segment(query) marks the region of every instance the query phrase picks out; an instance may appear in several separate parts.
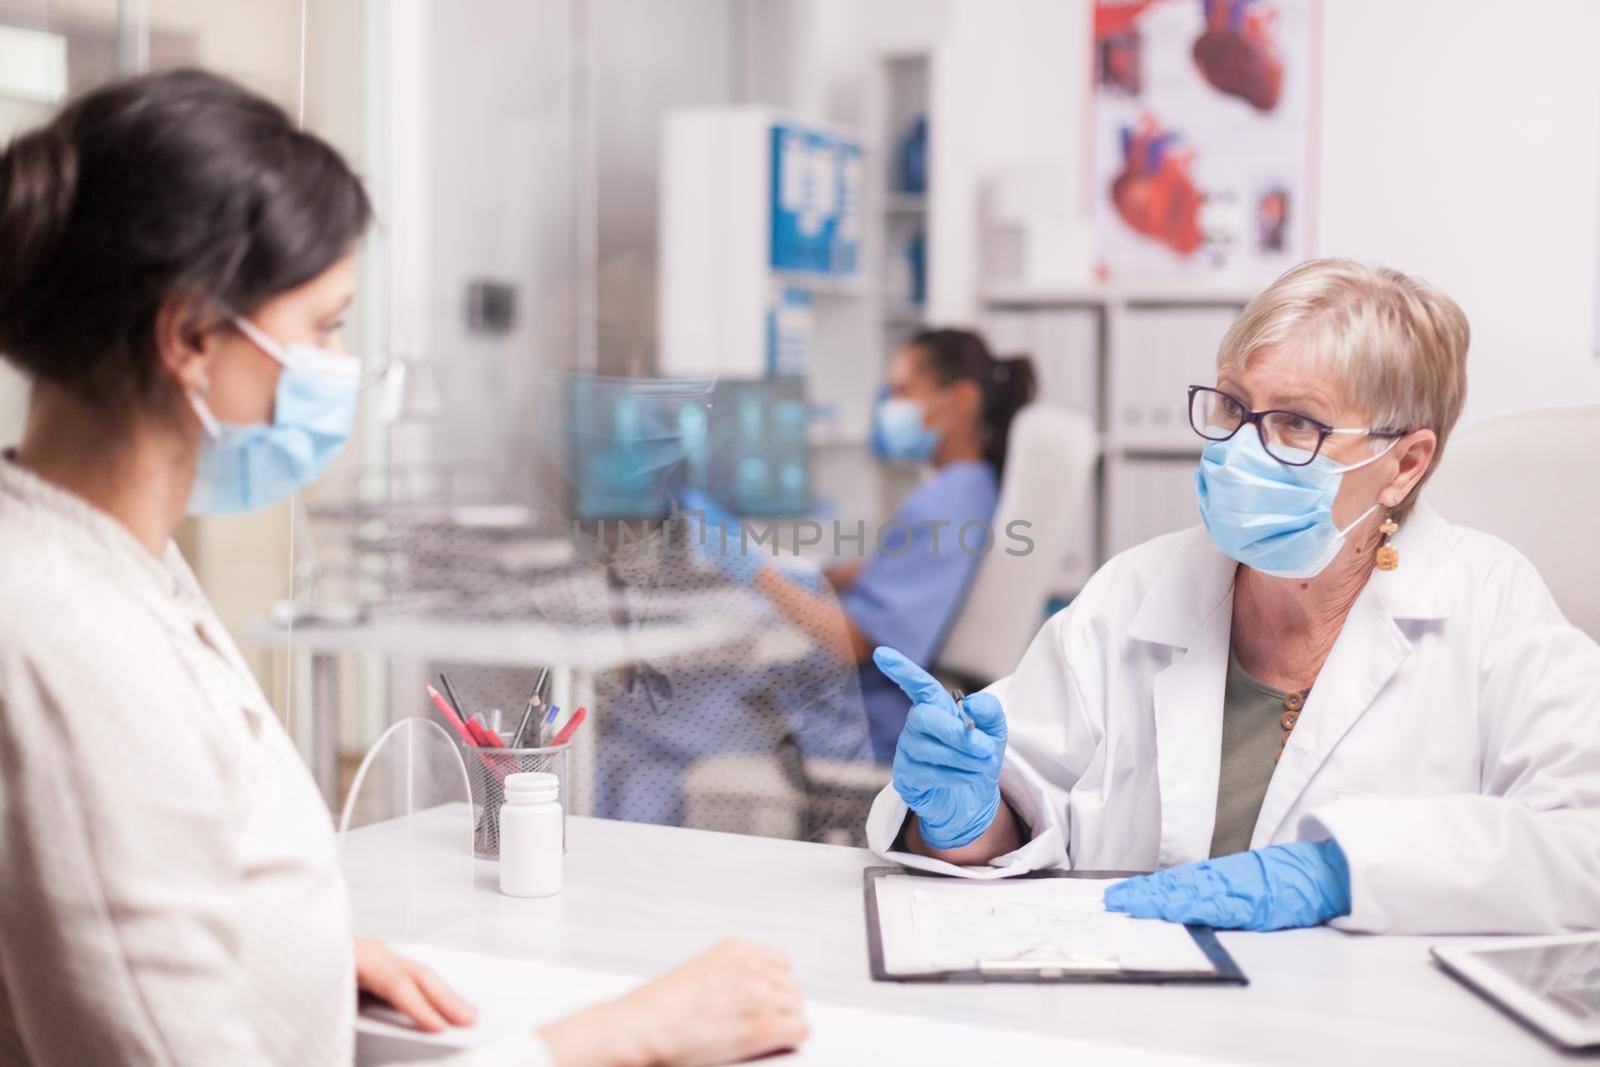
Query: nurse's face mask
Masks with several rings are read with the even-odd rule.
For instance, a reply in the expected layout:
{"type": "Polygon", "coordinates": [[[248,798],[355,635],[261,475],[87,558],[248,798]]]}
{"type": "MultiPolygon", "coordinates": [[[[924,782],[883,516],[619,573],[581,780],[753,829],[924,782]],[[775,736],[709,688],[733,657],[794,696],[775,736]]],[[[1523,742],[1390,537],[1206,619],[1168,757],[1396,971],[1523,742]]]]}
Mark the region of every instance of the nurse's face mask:
{"type": "Polygon", "coordinates": [[[1207,441],[1195,479],[1202,520],[1216,547],[1232,559],[1267,574],[1283,578],[1306,579],[1319,575],[1340,552],[1348,534],[1381,507],[1376,502],[1341,530],[1335,523],[1331,512],[1345,474],[1378,461],[1392,449],[1401,435],[1365,429],[1334,429],[1301,417],[1272,419],[1287,412],[1251,412],[1235,399],[1217,390],[1191,388],[1191,424],[1207,441]],[[1382,450],[1360,462],[1344,466],[1320,453],[1322,444],[1332,434],[1391,437],[1382,450]]]}
{"type": "Polygon", "coordinates": [[[937,405],[944,394],[943,389],[936,389],[921,398],[891,396],[887,385],[879,391],[874,410],[872,442],[874,453],[880,459],[894,462],[927,463],[932,460],[943,437],[942,431],[927,425],[930,403],[937,405]]]}
{"type": "Polygon", "coordinates": [[[233,323],[252,343],[281,364],[271,423],[239,426],[217,421],[202,395],[192,389],[187,396],[205,431],[188,509],[191,514],[229,514],[257,510],[285,498],[314,480],[343,448],[352,429],[359,391],[360,361],[352,356],[303,344],[282,345],[243,317],[234,317],[233,323]]]}

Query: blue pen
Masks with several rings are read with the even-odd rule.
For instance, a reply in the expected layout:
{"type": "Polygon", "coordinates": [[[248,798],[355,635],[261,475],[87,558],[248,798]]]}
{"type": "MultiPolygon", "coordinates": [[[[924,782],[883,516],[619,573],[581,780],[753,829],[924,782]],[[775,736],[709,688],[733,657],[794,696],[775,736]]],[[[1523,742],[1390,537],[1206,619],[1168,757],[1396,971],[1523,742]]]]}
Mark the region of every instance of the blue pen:
{"type": "Polygon", "coordinates": [[[539,738],[539,743],[541,747],[547,746],[549,729],[556,719],[560,710],[558,706],[552,705],[547,714],[545,720],[540,729],[539,738]]]}

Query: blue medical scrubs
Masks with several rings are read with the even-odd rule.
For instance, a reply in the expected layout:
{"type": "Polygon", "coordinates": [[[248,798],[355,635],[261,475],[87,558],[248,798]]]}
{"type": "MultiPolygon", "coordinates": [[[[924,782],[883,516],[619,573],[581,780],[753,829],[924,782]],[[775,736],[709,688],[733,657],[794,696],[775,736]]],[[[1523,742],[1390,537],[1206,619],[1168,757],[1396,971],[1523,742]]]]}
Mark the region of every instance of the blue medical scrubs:
{"type": "MultiPolygon", "coordinates": [[[[687,815],[683,785],[687,770],[700,759],[716,755],[773,756],[783,735],[792,735],[804,760],[866,761],[872,754],[856,673],[831,650],[814,644],[801,659],[766,662],[754,653],[746,659],[733,649],[713,657],[689,656],[656,665],[637,664],[630,670],[605,672],[596,679],[596,704],[605,708],[596,760],[596,814],[602,817],[668,825],[684,825],[687,815]]],[[[673,568],[655,578],[653,593],[640,599],[647,615],[653,606],[683,614],[675,624],[693,626],[697,593],[720,581],[695,568],[673,568]]],[[[722,600],[716,610],[735,612],[737,627],[751,633],[789,625],[764,598],[753,593],[731,606],[722,600]]],[[[820,572],[786,568],[785,575],[815,594],[826,586],[820,572]]],[[[749,784],[736,778],[712,785],[737,796],[747,792],[749,784]]]]}
{"type": "MultiPolygon", "coordinates": [[[[993,531],[986,531],[997,505],[999,488],[996,472],[986,461],[957,461],[938,470],[908,495],[899,512],[886,526],[882,544],[850,586],[840,592],[840,605],[870,643],[891,646],[922,666],[929,669],[960,606],[984,549],[995,550],[993,531]],[[968,530],[965,550],[958,539],[964,524],[976,521],[986,525],[968,530]]],[[[911,703],[868,659],[860,668],[861,689],[874,756],[881,764],[890,762],[911,703]]]]}

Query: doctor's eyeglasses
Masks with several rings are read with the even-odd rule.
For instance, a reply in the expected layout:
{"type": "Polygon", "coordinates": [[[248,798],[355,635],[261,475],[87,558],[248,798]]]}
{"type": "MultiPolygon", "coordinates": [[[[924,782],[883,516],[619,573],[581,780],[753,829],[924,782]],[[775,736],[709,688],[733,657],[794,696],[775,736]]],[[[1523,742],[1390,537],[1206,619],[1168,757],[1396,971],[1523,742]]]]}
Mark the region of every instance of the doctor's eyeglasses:
{"type": "Polygon", "coordinates": [[[1274,409],[1254,412],[1240,399],[1218,389],[1194,385],[1189,388],[1189,415],[1191,427],[1207,441],[1227,441],[1246,425],[1254,423],[1265,451],[1274,459],[1287,466],[1305,466],[1314,461],[1328,437],[1335,435],[1362,436],[1384,438],[1404,436],[1401,431],[1384,431],[1361,428],[1335,428],[1296,412],[1274,409]]]}

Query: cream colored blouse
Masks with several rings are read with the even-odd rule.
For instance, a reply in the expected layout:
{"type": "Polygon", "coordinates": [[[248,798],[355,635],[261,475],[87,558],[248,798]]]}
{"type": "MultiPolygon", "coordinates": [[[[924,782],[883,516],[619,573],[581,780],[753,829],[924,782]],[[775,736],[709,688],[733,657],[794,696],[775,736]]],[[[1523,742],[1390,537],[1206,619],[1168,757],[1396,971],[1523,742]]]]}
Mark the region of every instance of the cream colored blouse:
{"type": "MultiPolygon", "coordinates": [[[[347,1064],[352,1057],[355,992],[349,906],[338,868],[331,819],[297,753],[175,547],[157,562],[116,520],[0,459],[0,1063],[99,1064],[347,1064]]],[[[532,1039],[480,1049],[471,1062],[547,1064],[542,1043],[532,1039]]]]}

